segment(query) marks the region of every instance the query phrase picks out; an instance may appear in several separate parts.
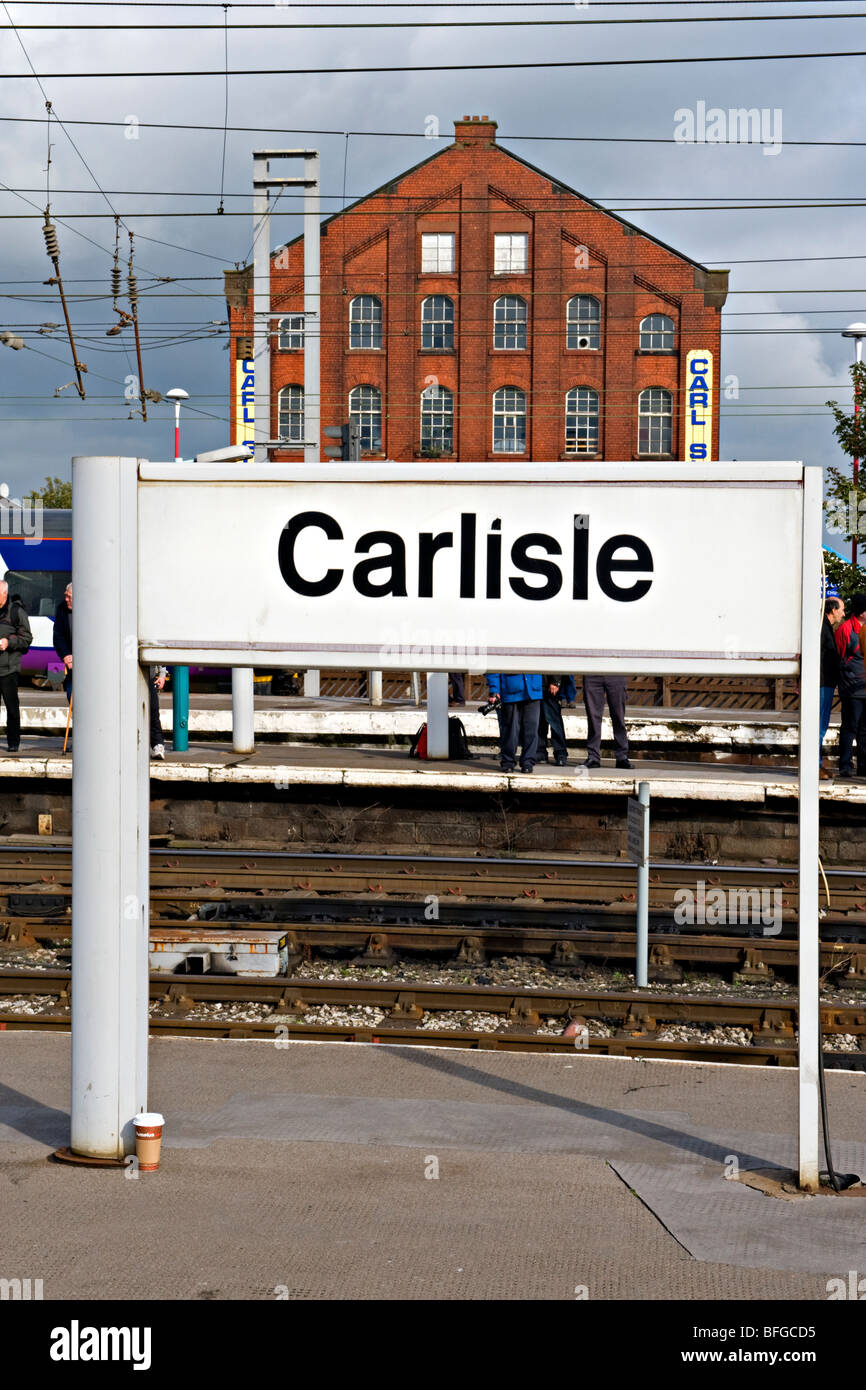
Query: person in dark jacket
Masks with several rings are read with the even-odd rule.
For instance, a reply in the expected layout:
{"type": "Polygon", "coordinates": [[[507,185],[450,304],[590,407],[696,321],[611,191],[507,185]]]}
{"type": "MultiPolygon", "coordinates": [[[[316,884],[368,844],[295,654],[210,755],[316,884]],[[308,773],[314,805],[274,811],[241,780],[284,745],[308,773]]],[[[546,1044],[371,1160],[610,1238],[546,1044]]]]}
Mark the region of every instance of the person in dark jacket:
{"type": "Polygon", "coordinates": [[[633,768],[628,756],[629,749],[625,721],[627,676],[593,675],[583,678],[584,702],[587,718],[587,757],[583,765],[588,768],[596,768],[601,766],[600,753],[601,733],[605,696],[608,704],[614,736],[616,767],[626,769],[633,768]]]}
{"type": "Polygon", "coordinates": [[[503,771],[514,771],[518,744],[520,744],[520,767],[522,772],[531,773],[537,760],[538,725],[543,691],[541,674],[510,674],[488,673],[486,677],[492,703],[496,704],[499,717],[501,746],[500,765],[503,771]]]}
{"type": "Polygon", "coordinates": [[[572,703],[576,697],[576,686],[572,675],[543,675],[543,697],[539,721],[538,746],[538,761],[548,762],[547,739],[549,729],[555,763],[559,766],[565,766],[568,761],[568,754],[562,712],[562,703],[572,703]]]}
{"type": "Polygon", "coordinates": [[[850,600],[851,613],[848,618],[839,623],[835,632],[835,641],[840,660],[839,675],[839,688],[841,700],[841,724],[839,740],[839,774],[840,778],[866,777],[866,668],[859,635],[866,613],[866,593],[855,593],[850,600]],[[853,759],[855,741],[857,750],[857,766],[855,774],[853,759]]]}
{"type": "Polygon", "coordinates": [[[66,672],[63,683],[68,702],[70,700],[72,685],[73,653],[73,628],[72,605],[73,588],[71,581],[66,587],[63,598],[60,602],[55,613],[53,642],[55,650],[62,661],[66,672]]]}
{"type": "Polygon", "coordinates": [[[844,605],[837,592],[828,588],[824,606],[824,614],[821,633],[820,672],[820,718],[819,757],[820,779],[829,779],[832,774],[823,767],[823,741],[829,726],[833,702],[839,678],[840,659],[835,640],[835,630],[844,618],[844,605]]]}
{"type": "Polygon", "coordinates": [[[27,614],[20,600],[10,599],[8,585],[5,580],[0,580],[0,697],[6,706],[6,723],[7,745],[10,753],[18,752],[20,744],[20,709],[18,691],[18,674],[23,656],[31,645],[32,635],[27,614]]]}

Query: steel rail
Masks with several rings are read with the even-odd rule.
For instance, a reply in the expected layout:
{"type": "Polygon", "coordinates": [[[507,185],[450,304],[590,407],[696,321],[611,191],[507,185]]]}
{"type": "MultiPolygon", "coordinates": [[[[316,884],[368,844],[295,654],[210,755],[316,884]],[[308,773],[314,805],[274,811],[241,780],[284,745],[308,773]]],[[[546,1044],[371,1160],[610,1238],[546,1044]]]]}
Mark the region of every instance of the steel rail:
{"type": "MultiPolygon", "coordinates": [[[[798,1007],[796,998],[714,997],[630,991],[583,990],[576,986],[546,990],[522,987],[378,981],[325,981],[283,977],[177,975],[153,972],[150,979],[150,999],[181,1016],[197,1004],[217,1002],[272,1004],[277,1012],[293,1014],[322,1004],[390,1009],[397,1020],[418,1019],[425,1010],[502,1013],[516,1023],[548,1017],[604,1019],[621,1023],[625,1035],[652,1035],[660,1025],[685,1024],[748,1028],[761,1041],[794,1039],[798,1007]]],[[[71,994],[71,974],[67,971],[5,971],[0,972],[0,995],[54,995],[67,1000],[71,994]]],[[[824,1032],[866,1036],[866,1006],[824,1001],[821,1005],[821,1025],[824,1032]]],[[[375,1028],[388,1031],[384,1021],[375,1028]]],[[[0,1021],[8,1021],[10,1015],[0,1015],[0,1021]]]]}

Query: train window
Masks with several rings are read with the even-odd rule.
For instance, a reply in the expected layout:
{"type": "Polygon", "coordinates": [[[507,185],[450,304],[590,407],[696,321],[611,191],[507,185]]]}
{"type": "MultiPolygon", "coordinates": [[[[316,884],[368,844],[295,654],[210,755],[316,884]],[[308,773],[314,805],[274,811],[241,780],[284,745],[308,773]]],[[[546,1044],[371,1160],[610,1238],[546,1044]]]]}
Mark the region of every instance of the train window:
{"type": "Polygon", "coordinates": [[[9,595],[20,599],[30,617],[54,617],[58,605],[71,578],[71,573],[59,571],[30,571],[24,572],[8,570],[3,577],[9,587],[9,595]]]}

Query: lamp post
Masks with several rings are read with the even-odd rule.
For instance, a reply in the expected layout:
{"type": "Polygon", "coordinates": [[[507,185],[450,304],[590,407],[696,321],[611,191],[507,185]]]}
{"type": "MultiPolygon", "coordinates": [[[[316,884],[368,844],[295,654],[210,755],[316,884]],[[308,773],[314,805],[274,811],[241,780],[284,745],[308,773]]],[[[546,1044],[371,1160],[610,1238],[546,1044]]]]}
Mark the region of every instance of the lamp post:
{"type": "Polygon", "coordinates": [[[173,388],[166,393],[166,398],[173,401],[175,408],[175,426],[174,457],[176,463],[181,461],[179,441],[179,431],[180,409],[181,402],[189,399],[188,393],[181,388],[173,388]]]}
{"type": "MultiPolygon", "coordinates": [[[[858,365],[862,362],[862,348],[863,340],[866,335],[866,322],[854,322],[842,331],[842,337],[855,339],[855,360],[858,365]]],[[[859,508],[857,496],[860,457],[855,456],[853,460],[852,480],[855,502],[855,516],[859,518],[859,508]]],[[[860,408],[858,385],[855,377],[854,392],[854,418],[856,431],[860,408]]],[[[857,562],[857,531],[855,523],[854,533],[852,539],[851,563],[854,568],[857,562]]]]}
{"type": "MultiPolygon", "coordinates": [[[[172,743],[173,751],[187,751],[189,746],[188,737],[189,715],[189,668],[185,666],[175,666],[172,670],[172,743]]],[[[189,399],[188,393],[181,388],[173,388],[166,393],[166,399],[174,401],[175,413],[175,428],[174,455],[176,463],[181,461],[179,427],[181,402],[189,399]]]]}

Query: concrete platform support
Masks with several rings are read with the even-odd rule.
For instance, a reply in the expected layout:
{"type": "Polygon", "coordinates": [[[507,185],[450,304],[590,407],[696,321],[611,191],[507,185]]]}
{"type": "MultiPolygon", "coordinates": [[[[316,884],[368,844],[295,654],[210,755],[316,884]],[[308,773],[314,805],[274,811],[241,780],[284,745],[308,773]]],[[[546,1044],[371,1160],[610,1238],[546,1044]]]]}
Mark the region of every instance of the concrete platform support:
{"type": "Polygon", "coordinates": [[[134,1150],[133,1116],[147,1105],[149,800],[148,685],[138,661],[137,616],[137,462],[134,458],[80,457],[73,459],[73,571],[78,631],[100,633],[100,640],[75,646],[75,717],[73,781],[73,903],[71,1148],[84,1156],[116,1158],[134,1150]]]}
{"type": "Polygon", "coordinates": [[[232,668],[232,744],[234,752],[249,753],[254,750],[254,672],[252,668],[232,668]]]}
{"type": "Polygon", "coordinates": [[[428,673],[427,680],[427,759],[448,759],[448,677],[447,673],[428,673]]]}

